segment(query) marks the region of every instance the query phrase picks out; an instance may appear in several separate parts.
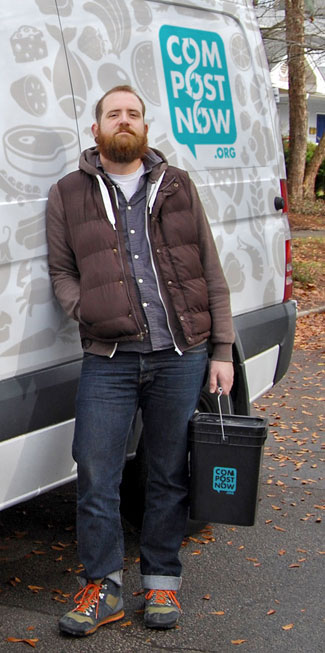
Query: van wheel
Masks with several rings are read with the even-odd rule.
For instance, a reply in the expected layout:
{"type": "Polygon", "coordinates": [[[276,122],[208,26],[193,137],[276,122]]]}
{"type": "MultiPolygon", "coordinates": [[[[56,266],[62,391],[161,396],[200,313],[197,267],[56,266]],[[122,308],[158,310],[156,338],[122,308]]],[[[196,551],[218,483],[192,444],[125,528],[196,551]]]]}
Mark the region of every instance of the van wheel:
{"type": "MultiPolygon", "coordinates": [[[[122,516],[134,529],[141,530],[144,511],[145,495],[145,490],[147,474],[147,466],[143,443],[143,437],[141,436],[138,447],[136,457],[126,463],[124,470],[120,491],[121,502],[120,507],[122,516]]],[[[191,535],[196,533],[205,527],[206,523],[189,519],[187,521],[185,536],[191,535]]]]}
{"type": "MultiPolygon", "coordinates": [[[[121,514],[131,525],[137,529],[141,528],[144,513],[145,491],[147,475],[147,466],[142,433],[139,441],[135,458],[126,462],[120,489],[121,503],[121,514]]],[[[205,386],[202,392],[197,410],[201,412],[219,412],[217,396],[209,393],[205,386]]],[[[186,535],[190,535],[196,533],[207,525],[205,523],[188,519],[186,531],[186,535]]],[[[226,414],[232,411],[232,400],[224,395],[221,399],[222,407],[222,411],[226,414]]]]}

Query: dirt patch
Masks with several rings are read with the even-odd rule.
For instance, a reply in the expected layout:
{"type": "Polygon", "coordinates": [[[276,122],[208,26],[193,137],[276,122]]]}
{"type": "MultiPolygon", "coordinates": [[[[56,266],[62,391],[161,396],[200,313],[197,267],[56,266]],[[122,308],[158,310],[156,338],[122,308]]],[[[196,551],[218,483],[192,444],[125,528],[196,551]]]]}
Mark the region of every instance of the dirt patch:
{"type": "Polygon", "coordinates": [[[290,227],[293,232],[302,229],[306,229],[314,231],[325,229],[325,200],[317,200],[319,201],[309,203],[305,202],[299,207],[289,210],[288,214],[290,227]]]}
{"type": "Polygon", "coordinates": [[[293,269],[293,297],[298,301],[298,310],[301,311],[317,307],[325,304],[325,237],[317,237],[317,232],[315,232],[315,237],[295,238],[292,241],[293,269]]]}
{"type": "Polygon", "coordinates": [[[289,222],[291,230],[295,231],[296,230],[325,230],[325,216],[320,214],[318,215],[312,215],[312,216],[301,213],[289,213],[289,222]]]}

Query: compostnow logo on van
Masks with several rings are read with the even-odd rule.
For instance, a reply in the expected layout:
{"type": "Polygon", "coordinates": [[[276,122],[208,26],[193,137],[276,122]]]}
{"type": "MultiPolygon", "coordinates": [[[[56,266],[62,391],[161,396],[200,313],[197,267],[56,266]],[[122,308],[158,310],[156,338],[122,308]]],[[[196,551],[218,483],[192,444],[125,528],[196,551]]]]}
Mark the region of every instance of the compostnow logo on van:
{"type": "Polygon", "coordinates": [[[195,145],[222,145],[234,143],[237,136],[225,51],[222,39],[219,35],[213,32],[190,29],[174,26],[165,25],[160,29],[159,36],[173,132],[177,141],[188,146],[196,157],[195,145]]]}

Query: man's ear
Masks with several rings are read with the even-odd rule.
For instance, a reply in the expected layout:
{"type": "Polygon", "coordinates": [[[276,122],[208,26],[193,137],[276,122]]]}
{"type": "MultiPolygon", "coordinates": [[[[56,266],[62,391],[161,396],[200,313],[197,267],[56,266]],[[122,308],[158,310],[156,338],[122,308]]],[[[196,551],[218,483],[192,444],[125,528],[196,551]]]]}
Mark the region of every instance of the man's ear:
{"type": "Polygon", "coordinates": [[[94,137],[95,142],[97,142],[98,134],[98,129],[99,131],[98,125],[99,124],[95,123],[91,126],[91,130],[94,137]]]}

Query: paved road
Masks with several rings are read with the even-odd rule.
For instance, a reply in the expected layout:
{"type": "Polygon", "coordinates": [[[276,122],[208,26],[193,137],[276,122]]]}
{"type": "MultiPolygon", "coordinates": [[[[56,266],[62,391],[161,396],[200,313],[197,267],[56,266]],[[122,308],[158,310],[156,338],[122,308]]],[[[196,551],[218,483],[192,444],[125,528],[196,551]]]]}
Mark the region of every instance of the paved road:
{"type": "Polygon", "coordinates": [[[142,625],[142,597],[139,593],[138,534],[126,526],[125,594],[126,616],[122,622],[102,628],[94,636],[81,640],[62,637],[58,634],[57,619],[68,608],[67,595],[73,596],[77,589],[78,561],[76,555],[74,524],[75,486],[71,485],[1,513],[0,524],[2,535],[0,542],[0,651],[11,653],[32,649],[25,643],[6,642],[7,637],[36,639],[35,650],[41,653],[134,653],[156,652],[227,653],[238,649],[251,653],[320,653],[324,651],[324,559],[325,545],[323,513],[320,507],[325,495],[324,466],[324,359],[319,351],[295,351],[289,372],[280,385],[260,400],[254,410],[269,417],[270,431],[265,447],[257,525],[248,528],[218,525],[186,542],[181,554],[184,565],[184,579],[181,595],[183,614],[178,630],[166,632],[148,631],[142,625]]]}

